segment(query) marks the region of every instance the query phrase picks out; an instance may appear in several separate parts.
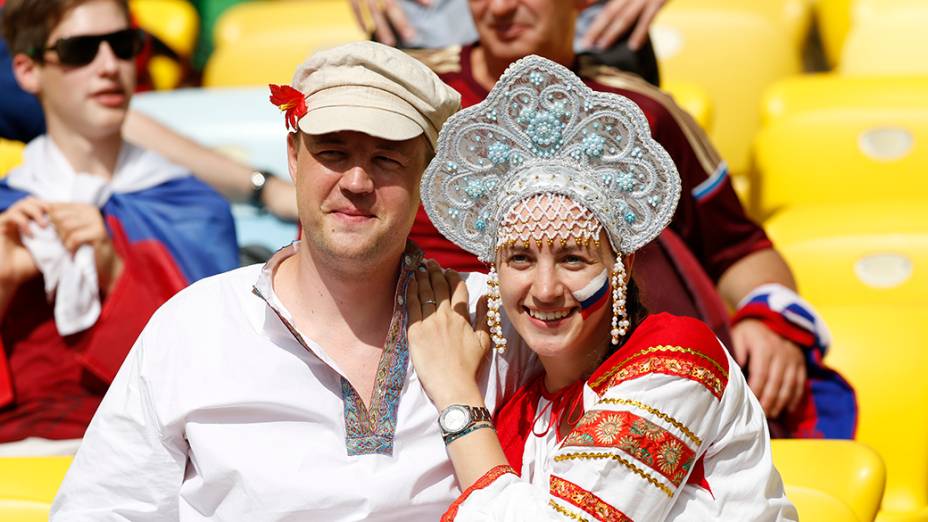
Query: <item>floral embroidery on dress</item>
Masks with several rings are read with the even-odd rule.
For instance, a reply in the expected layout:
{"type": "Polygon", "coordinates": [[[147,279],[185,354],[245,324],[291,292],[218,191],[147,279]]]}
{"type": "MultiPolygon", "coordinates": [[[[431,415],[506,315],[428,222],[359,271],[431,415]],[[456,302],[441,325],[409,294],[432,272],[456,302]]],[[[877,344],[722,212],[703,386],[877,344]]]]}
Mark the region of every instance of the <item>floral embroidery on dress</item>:
{"type": "Polygon", "coordinates": [[[564,440],[562,447],[586,447],[617,448],[656,471],[677,486],[684,480],[692,467],[695,457],[695,452],[662,427],[646,419],[626,411],[617,412],[597,410],[586,412],[582,425],[578,424],[564,440]]]}
{"type": "Polygon", "coordinates": [[[596,495],[565,479],[552,475],[550,479],[550,493],[555,497],[569,503],[594,517],[595,520],[603,522],[632,522],[632,519],[596,495]]]}
{"type": "Polygon", "coordinates": [[[405,383],[408,368],[409,356],[406,333],[407,329],[407,312],[404,300],[406,285],[422,258],[422,252],[410,243],[404,256],[404,265],[397,286],[394,298],[394,312],[386,339],[383,352],[378,368],[369,410],[365,405],[356,391],[347,379],[341,378],[346,434],[346,448],[348,455],[360,455],[375,454],[392,455],[400,395],[405,383]]]}

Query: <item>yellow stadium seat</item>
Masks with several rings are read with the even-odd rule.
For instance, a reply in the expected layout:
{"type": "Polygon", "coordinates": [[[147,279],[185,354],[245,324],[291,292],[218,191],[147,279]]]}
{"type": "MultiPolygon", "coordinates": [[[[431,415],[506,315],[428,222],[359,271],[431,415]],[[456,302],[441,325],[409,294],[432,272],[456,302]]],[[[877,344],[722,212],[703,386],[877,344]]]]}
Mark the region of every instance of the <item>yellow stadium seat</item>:
{"type": "Polygon", "coordinates": [[[130,0],[130,9],[140,26],[156,36],[180,55],[189,57],[192,53],[198,33],[199,19],[195,8],[186,0],[130,0]]]}
{"type": "Polygon", "coordinates": [[[878,451],[886,466],[886,486],[877,522],[923,522],[928,520],[928,409],[924,406],[928,393],[928,349],[928,307],[880,306],[869,304],[851,304],[819,305],[813,301],[833,334],[833,343],[825,362],[839,370],[855,388],[859,407],[858,440],[878,451]]]}
{"type": "Polygon", "coordinates": [[[924,176],[928,163],[928,110],[924,107],[835,107],[812,112],[799,113],[779,119],[762,130],[756,140],[755,159],[758,175],[755,186],[755,209],[764,217],[789,206],[871,201],[910,201],[928,203],[928,176],[924,176]]]}
{"type": "MultiPolygon", "coordinates": [[[[0,499],[5,501],[14,500],[29,502],[51,504],[73,458],[69,456],[52,456],[48,457],[6,457],[0,458],[0,499]]],[[[0,520],[7,520],[1,517],[0,520]]]]}
{"type": "Polygon", "coordinates": [[[663,9],[690,8],[719,11],[726,11],[730,10],[741,11],[746,9],[758,14],[777,25],[787,34],[797,50],[804,44],[812,21],[812,7],[808,0],[753,0],[749,2],[742,0],[673,0],[663,9]]]}
{"type": "MultiPolygon", "coordinates": [[[[844,440],[778,439],[771,441],[773,460],[787,487],[787,492],[796,487],[818,490],[839,500],[849,508],[859,520],[873,521],[880,506],[885,484],[885,467],[881,458],[874,450],[859,442],[844,440]]],[[[804,513],[800,510],[800,517],[805,520],[804,513]]]]}
{"type": "Polygon", "coordinates": [[[279,0],[274,2],[266,1],[241,3],[225,11],[217,22],[214,31],[214,45],[217,50],[229,46],[237,45],[243,41],[254,41],[255,35],[266,35],[278,33],[294,33],[317,32],[330,35],[342,34],[344,41],[367,39],[367,35],[357,27],[349,2],[345,0],[279,0]]]}
{"type": "Polygon", "coordinates": [[[785,484],[786,495],[794,505],[802,522],[860,522],[860,520],[848,506],[834,497],[822,491],[815,489],[785,484]]]}
{"type": "Polygon", "coordinates": [[[296,68],[308,56],[318,50],[335,46],[356,40],[355,35],[341,32],[300,31],[298,32],[280,32],[273,35],[261,35],[239,41],[232,45],[218,47],[207,63],[203,77],[203,87],[233,87],[267,85],[268,83],[289,84],[296,68]]]}
{"type": "Polygon", "coordinates": [[[49,519],[50,503],[26,501],[0,498],[0,519],[4,522],[47,522],[49,519]]]}
{"type": "Polygon", "coordinates": [[[765,229],[791,266],[802,294],[817,304],[832,306],[846,304],[881,306],[923,306],[928,292],[928,206],[916,203],[877,202],[826,205],[811,207],[793,207],[775,215],[765,223],[765,229]]]}
{"type": "Polygon", "coordinates": [[[854,0],[816,0],[815,15],[825,54],[829,64],[834,68],[839,62],[846,37],[851,25],[854,0]]]}
{"type": "MultiPolygon", "coordinates": [[[[192,54],[199,30],[199,18],[195,9],[187,0],[131,0],[130,5],[131,12],[141,27],[158,38],[184,59],[189,59],[192,54]]],[[[164,56],[154,56],[149,65],[149,71],[156,89],[168,89],[176,87],[182,79],[183,66],[164,56]]]]}
{"type": "Polygon", "coordinates": [[[0,139],[0,178],[4,177],[8,172],[17,166],[22,162],[22,155],[25,144],[17,141],[0,139]]]}
{"type": "Polygon", "coordinates": [[[828,73],[826,74],[811,74],[793,77],[778,82],[766,91],[762,103],[762,124],[767,125],[785,117],[799,113],[850,107],[872,110],[883,108],[921,108],[928,109],[928,76],[892,76],[888,77],[848,76],[828,73]]]}
{"type": "Polygon", "coordinates": [[[853,75],[877,75],[928,74],[928,61],[925,56],[928,45],[928,33],[925,29],[928,24],[928,7],[923,0],[906,6],[888,7],[880,6],[857,16],[844,44],[839,67],[840,74],[853,75]]]}
{"type": "Polygon", "coordinates": [[[735,176],[748,172],[751,141],[759,123],[759,105],[763,90],[777,80],[801,72],[800,53],[783,27],[750,7],[754,2],[738,2],[746,7],[722,10],[678,5],[674,0],[658,16],[651,32],[663,79],[669,82],[685,82],[700,85],[710,94],[713,108],[713,121],[709,134],[735,176]]]}
{"type": "Polygon", "coordinates": [[[712,101],[707,91],[703,88],[695,84],[683,82],[662,82],[661,88],[669,94],[679,106],[689,113],[704,131],[708,132],[711,126],[712,120],[712,101]]]}

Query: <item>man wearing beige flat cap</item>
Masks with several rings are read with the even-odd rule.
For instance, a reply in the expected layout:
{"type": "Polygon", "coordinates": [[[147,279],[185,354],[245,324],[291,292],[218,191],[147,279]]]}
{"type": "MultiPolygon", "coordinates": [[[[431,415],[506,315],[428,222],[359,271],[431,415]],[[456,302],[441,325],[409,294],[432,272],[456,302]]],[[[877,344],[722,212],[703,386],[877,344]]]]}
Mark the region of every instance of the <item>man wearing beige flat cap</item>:
{"type": "MultiPolygon", "coordinates": [[[[406,347],[405,285],[422,260],[418,249],[405,241],[418,207],[418,186],[443,122],[459,108],[459,97],[425,66],[391,47],[360,42],[317,53],[298,68],[291,86],[273,86],[271,99],[286,115],[290,172],[295,182],[304,239],[281,250],[264,266],[254,265],[200,281],[177,295],[157,311],[127,358],[96,415],[53,506],[52,520],[308,520],[435,521],[459,493],[437,423],[438,415],[415,376],[406,347]]],[[[488,405],[512,386],[504,378],[487,385],[488,405]]],[[[486,375],[516,375],[517,365],[495,360],[486,375]]],[[[481,295],[485,281],[478,276],[467,281],[473,296],[481,295]]]]}

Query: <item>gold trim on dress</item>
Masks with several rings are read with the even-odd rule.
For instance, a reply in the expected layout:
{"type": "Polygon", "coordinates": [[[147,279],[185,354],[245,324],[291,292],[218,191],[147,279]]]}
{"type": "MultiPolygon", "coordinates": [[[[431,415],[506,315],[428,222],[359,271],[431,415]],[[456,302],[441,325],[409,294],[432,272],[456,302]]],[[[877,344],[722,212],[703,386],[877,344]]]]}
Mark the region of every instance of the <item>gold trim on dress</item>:
{"type": "Polygon", "coordinates": [[[682,353],[695,356],[704,359],[715,367],[722,375],[726,380],[728,377],[728,372],[717,362],[709,356],[701,352],[689,348],[677,346],[658,345],[647,348],[636,353],[617,364],[594,381],[590,382],[590,387],[594,388],[598,387],[621,369],[627,363],[636,358],[653,353],[660,352],[669,352],[682,353]]]}
{"type": "Polygon", "coordinates": [[[602,452],[597,453],[591,452],[580,452],[558,455],[553,458],[555,462],[574,460],[613,460],[618,462],[628,468],[634,473],[638,475],[649,483],[663,492],[669,497],[673,498],[673,491],[645,471],[626,459],[619,455],[610,453],[602,452]]]}

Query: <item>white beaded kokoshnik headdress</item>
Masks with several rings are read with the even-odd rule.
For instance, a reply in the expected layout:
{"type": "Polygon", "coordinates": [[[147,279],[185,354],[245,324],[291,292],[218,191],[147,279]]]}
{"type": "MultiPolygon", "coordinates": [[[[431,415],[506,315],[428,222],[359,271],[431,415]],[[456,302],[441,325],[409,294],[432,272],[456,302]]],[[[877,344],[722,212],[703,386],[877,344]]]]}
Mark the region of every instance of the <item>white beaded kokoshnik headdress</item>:
{"type": "MultiPolygon", "coordinates": [[[[682,188],[677,171],[668,153],[651,137],[649,124],[640,109],[631,101],[619,95],[592,91],[570,69],[538,56],[528,56],[510,65],[483,102],[463,110],[449,118],[439,134],[436,155],[420,182],[423,205],[435,227],[451,241],[487,262],[494,262],[497,247],[513,243],[598,240],[601,226],[605,230],[613,250],[620,255],[615,267],[622,267],[621,254],[630,254],[653,239],[670,223],[682,188]],[[533,225],[540,220],[561,223],[560,230],[533,225]]],[[[618,270],[613,273],[613,309],[618,314],[618,301],[624,301],[624,284],[617,288],[618,270]]],[[[613,319],[613,342],[628,321],[613,319]]],[[[491,285],[495,285],[495,274],[491,273],[491,285]]]]}

